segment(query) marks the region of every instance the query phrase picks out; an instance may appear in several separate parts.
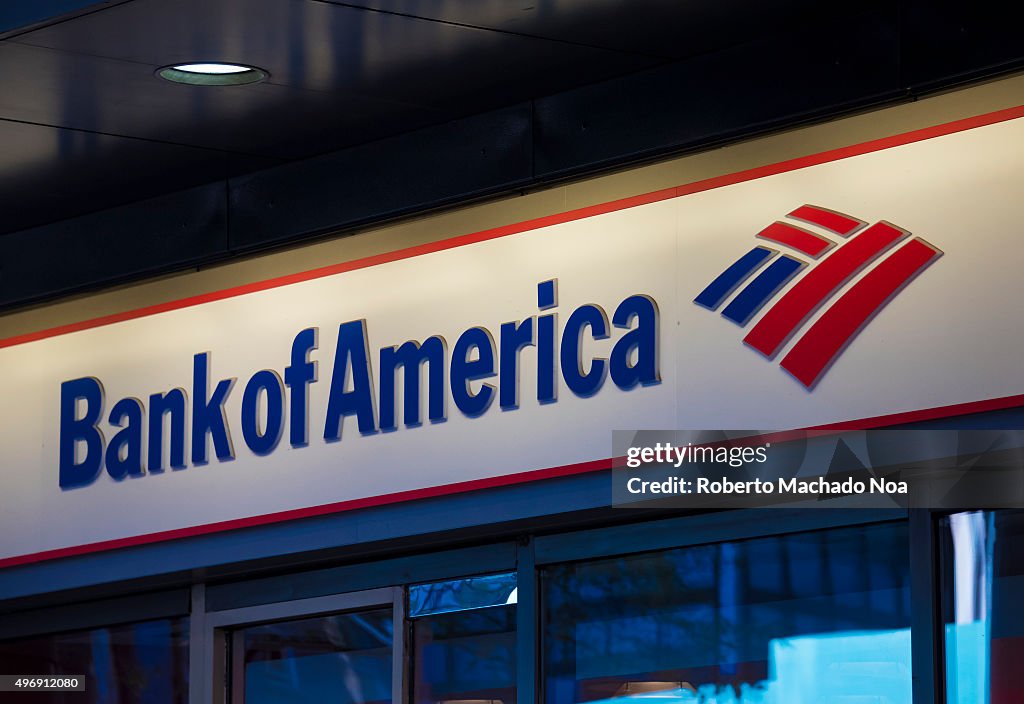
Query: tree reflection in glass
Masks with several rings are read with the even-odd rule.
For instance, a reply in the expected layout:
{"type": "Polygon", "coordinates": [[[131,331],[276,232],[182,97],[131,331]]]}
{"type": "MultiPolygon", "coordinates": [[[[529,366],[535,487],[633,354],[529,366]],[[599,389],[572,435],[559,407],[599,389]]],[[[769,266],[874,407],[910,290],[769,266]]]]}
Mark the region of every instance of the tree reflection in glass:
{"type": "Polygon", "coordinates": [[[700,546],[548,568],[543,572],[545,704],[615,701],[799,704],[872,697],[890,704],[911,704],[909,552],[906,524],[884,524],[700,546]]]}

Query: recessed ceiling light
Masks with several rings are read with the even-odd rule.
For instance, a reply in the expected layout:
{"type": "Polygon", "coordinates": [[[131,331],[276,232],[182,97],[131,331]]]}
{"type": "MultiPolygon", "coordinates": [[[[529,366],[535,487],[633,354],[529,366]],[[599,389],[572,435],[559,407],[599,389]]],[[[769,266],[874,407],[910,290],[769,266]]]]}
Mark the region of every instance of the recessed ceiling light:
{"type": "Polygon", "coordinates": [[[157,70],[157,75],[169,81],[192,85],[211,86],[242,85],[262,81],[269,77],[268,72],[253,66],[218,62],[199,62],[167,66],[157,70]]]}

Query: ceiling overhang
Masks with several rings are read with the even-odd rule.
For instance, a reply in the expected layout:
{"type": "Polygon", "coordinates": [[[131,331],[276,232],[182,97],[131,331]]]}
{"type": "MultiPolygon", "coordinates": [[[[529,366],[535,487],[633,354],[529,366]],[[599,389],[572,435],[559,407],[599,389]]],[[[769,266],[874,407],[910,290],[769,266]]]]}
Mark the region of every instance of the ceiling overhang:
{"type": "Polygon", "coordinates": [[[924,0],[864,0],[826,4],[797,0],[768,4],[742,0],[129,0],[96,3],[75,0],[37,0],[0,9],[0,306],[9,306],[216,260],[437,207],[518,189],[926,94],[937,89],[1019,68],[1024,54],[1016,34],[1022,10],[998,3],[931,3],[924,0]],[[269,80],[244,86],[197,86],[169,83],[156,74],[161,67],[187,61],[231,61],[261,67],[269,80]]]}

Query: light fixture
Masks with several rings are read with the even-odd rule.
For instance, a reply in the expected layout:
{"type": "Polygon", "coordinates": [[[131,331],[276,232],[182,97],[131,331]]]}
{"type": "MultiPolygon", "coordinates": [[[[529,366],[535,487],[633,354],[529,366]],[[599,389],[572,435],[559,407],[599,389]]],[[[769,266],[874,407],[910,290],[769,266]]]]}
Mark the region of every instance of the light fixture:
{"type": "Polygon", "coordinates": [[[191,85],[211,86],[244,85],[266,80],[270,76],[265,70],[252,66],[220,62],[195,62],[168,66],[158,69],[156,73],[162,78],[173,82],[191,85]]]}
{"type": "Polygon", "coordinates": [[[696,693],[696,688],[688,682],[680,681],[627,681],[619,688],[614,697],[626,697],[650,695],[644,698],[656,699],[659,694],[672,698],[683,692],[696,693]]]}

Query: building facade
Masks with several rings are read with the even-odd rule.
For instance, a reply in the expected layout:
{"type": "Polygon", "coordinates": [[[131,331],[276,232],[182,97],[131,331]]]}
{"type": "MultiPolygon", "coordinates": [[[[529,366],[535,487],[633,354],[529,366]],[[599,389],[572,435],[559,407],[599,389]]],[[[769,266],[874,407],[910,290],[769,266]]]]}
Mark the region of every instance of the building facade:
{"type": "MultiPolygon", "coordinates": [[[[0,535],[0,674],[84,678],[84,691],[12,696],[59,702],[327,702],[418,704],[565,704],[625,702],[1016,702],[1024,699],[1024,623],[1017,597],[1024,574],[1024,516],[1014,496],[944,507],[895,501],[865,507],[820,499],[769,507],[649,503],[621,494],[622,450],[655,431],[705,431],[759,437],[775,432],[904,431],[1013,431],[1024,427],[1024,378],[1018,357],[1024,249],[1019,242],[1018,192],[1024,171],[1024,77],[1009,76],[683,155],[672,155],[402,217],[392,222],[10,309],[0,320],[0,365],[9,375],[3,412],[0,535]]],[[[870,467],[872,444],[846,449],[870,467]]]]}

